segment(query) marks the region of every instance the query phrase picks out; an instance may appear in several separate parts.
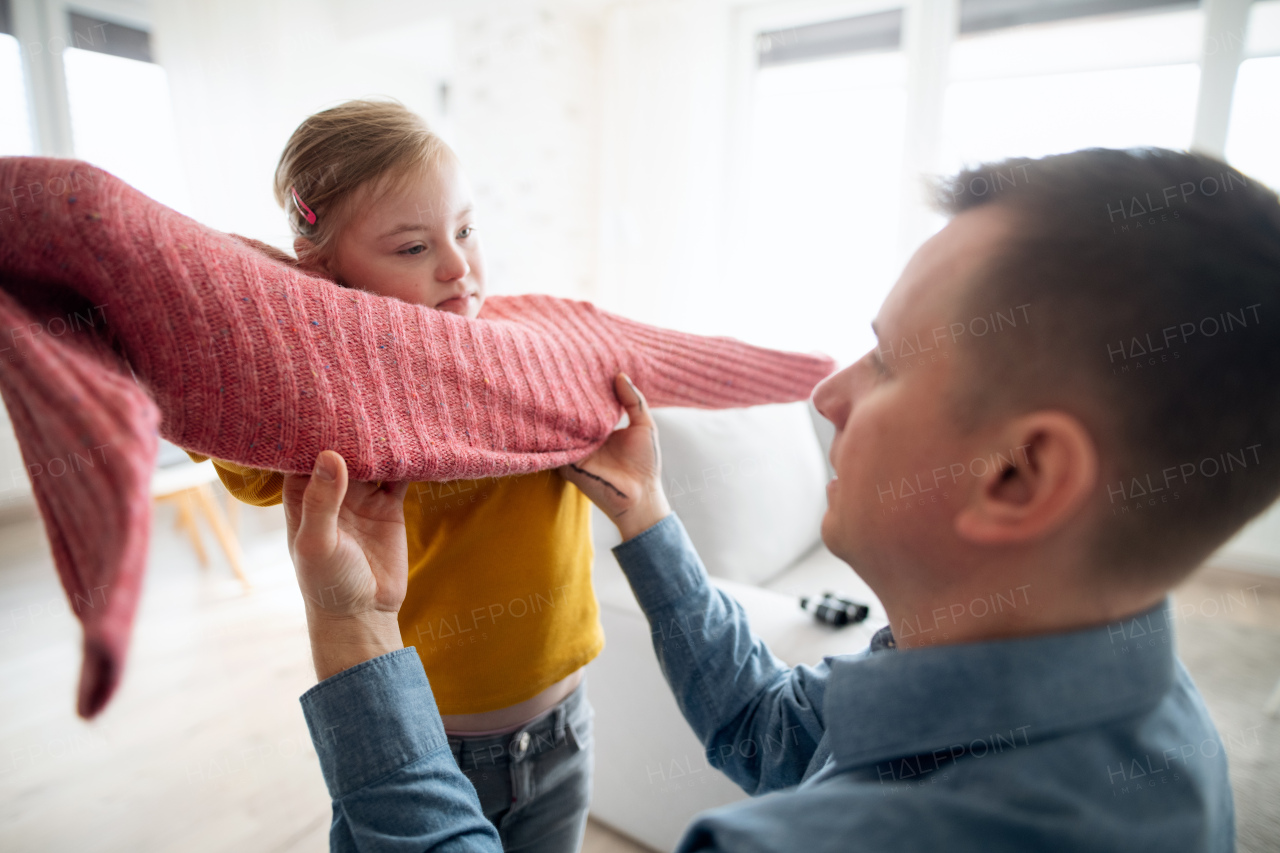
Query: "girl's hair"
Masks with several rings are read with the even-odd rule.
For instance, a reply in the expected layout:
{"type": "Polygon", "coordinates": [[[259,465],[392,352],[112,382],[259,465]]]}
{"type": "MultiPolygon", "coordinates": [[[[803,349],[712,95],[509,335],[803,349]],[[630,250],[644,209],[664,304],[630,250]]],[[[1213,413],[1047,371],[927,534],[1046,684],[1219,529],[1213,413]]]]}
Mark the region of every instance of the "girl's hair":
{"type": "Polygon", "coordinates": [[[309,239],[316,252],[323,252],[345,218],[349,203],[358,190],[368,185],[370,191],[384,190],[391,180],[434,165],[450,150],[443,140],[429,129],[423,119],[393,99],[381,100],[353,100],[315,114],[304,120],[292,134],[276,167],[273,195],[286,212],[294,235],[309,239]],[[307,211],[313,212],[314,223],[308,221],[307,211]],[[295,192],[305,208],[294,199],[295,192]]]}

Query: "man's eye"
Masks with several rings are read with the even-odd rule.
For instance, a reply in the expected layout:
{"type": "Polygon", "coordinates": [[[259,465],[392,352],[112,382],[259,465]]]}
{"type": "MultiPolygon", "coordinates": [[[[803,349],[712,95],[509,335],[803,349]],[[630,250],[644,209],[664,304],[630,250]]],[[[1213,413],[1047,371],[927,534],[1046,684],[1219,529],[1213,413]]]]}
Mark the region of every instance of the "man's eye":
{"type": "Polygon", "coordinates": [[[401,251],[400,254],[409,255],[417,255],[424,251],[426,247],[420,244],[401,251]]]}

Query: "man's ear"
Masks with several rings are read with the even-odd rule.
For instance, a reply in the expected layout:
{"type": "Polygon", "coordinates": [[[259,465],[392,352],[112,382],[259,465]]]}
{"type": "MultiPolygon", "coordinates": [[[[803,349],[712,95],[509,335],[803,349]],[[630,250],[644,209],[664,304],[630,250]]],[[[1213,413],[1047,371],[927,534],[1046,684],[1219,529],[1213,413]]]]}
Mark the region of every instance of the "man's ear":
{"type": "Polygon", "coordinates": [[[294,239],[294,248],[299,268],[307,272],[330,278],[334,277],[330,267],[328,257],[323,253],[306,237],[299,236],[294,239]]]}
{"type": "Polygon", "coordinates": [[[1016,419],[1002,434],[1008,440],[999,446],[1015,448],[1012,461],[1007,459],[1004,451],[986,457],[997,461],[978,482],[969,502],[954,518],[954,529],[962,539],[977,544],[992,545],[1021,543],[1044,537],[1066,524],[1089,498],[1097,481],[1099,465],[1097,450],[1090,433],[1077,418],[1059,411],[1040,411],[1016,419]]]}

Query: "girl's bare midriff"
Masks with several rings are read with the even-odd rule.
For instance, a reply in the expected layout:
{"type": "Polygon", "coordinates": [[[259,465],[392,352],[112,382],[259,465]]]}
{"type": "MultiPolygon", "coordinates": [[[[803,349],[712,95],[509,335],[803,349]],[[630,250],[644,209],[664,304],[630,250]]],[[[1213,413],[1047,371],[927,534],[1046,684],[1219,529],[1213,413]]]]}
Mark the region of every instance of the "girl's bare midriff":
{"type": "Polygon", "coordinates": [[[579,669],[529,699],[511,706],[477,714],[441,715],[445,730],[452,734],[476,732],[488,732],[517,726],[533,718],[562,701],[580,684],[584,672],[579,669]]]}

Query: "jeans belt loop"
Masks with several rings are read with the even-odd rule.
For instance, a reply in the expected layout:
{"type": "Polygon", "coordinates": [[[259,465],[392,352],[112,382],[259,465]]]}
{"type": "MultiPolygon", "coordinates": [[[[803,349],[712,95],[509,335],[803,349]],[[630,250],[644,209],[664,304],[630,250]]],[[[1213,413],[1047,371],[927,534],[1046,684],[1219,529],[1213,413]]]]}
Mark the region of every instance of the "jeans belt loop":
{"type": "Polygon", "coordinates": [[[555,711],[554,732],[555,745],[558,747],[563,746],[566,742],[566,733],[568,713],[566,706],[567,700],[560,702],[555,711]]]}
{"type": "Polygon", "coordinates": [[[528,730],[522,729],[512,736],[508,746],[508,751],[516,763],[523,760],[527,754],[532,740],[532,736],[528,730]]]}

